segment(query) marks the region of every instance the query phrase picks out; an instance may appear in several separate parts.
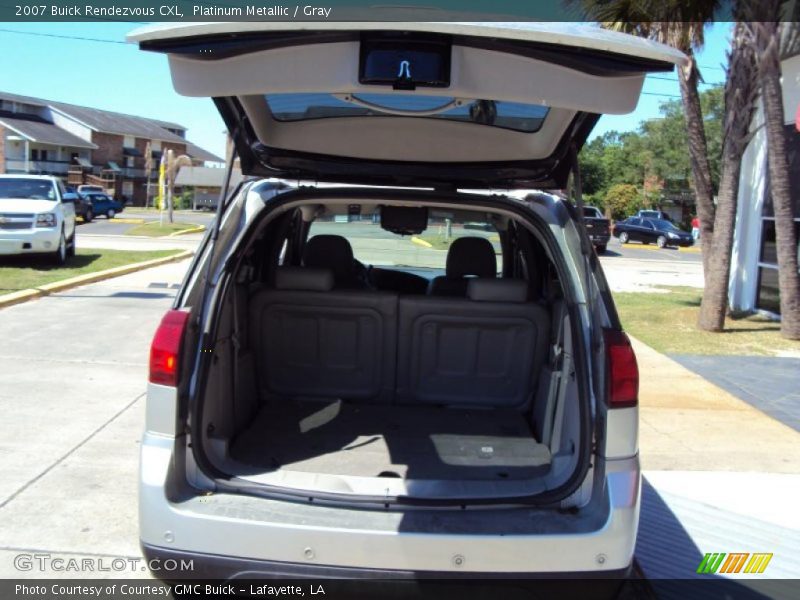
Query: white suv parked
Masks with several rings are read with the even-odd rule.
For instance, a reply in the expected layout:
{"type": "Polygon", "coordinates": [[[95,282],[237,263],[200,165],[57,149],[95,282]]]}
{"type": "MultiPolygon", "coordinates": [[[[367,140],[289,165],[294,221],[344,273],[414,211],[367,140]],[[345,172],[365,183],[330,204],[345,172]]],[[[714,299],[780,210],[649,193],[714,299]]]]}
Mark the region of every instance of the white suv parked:
{"type": "Polygon", "coordinates": [[[33,175],[0,175],[0,255],[47,254],[56,265],[63,265],[69,257],[75,254],[75,215],[74,196],[66,193],[63,183],[57,177],[33,175]]]}
{"type": "Polygon", "coordinates": [[[601,114],[633,111],[647,72],[669,71],[686,57],[667,46],[594,28],[550,24],[408,23],[247,23],[187,24],[147,28],[132,35],[143,49],[168,53],[174,85],[181,94],[213,97],[229,129],[245,175],[254,176],[219,204],[216,220],[153,340],[140,474],[140,535],[145,556],[155,559],[193,559],[195,570],[170,577],[257,578],[261,577],[446,578],[621,577],[631,568],[639,518],[638,379],[636,360],[580,216],[580,189],[574,190],[578,208],[541,189],[565,189],[578,168],[577,154],[601,114]]]}

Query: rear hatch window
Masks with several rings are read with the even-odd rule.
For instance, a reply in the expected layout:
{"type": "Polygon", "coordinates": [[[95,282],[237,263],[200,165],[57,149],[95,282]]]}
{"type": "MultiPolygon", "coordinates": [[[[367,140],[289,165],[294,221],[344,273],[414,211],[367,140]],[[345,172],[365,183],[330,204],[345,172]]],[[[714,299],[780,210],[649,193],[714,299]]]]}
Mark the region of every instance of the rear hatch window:
{"type": "Polygon", "coordinates": [[[534,133],[541,128],[549,109],[545,106],[493,100],[481,100],[407,94],[321,94],[267,94],[266,99],[272,115],[278,121],[298,121],[327,118],[348,117],[406,116],[416,118],[433,118],[459,122],[466,122],[530,133],[534,133]]]}

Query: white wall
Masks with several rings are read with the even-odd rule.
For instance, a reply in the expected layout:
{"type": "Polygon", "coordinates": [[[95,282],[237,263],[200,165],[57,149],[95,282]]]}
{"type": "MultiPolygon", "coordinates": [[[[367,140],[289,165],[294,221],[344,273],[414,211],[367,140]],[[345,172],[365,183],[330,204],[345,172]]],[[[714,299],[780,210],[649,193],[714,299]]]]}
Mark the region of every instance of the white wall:
{"type": "Polygon", "coordinates": [[[800,104],[800,55],[797,55],[783,61],[781,67],[783,76],[782,80],[785,120],[786,124],[794,123],[796,113],[800,104]]]}
{"type": "Polygon", "coordinates": [[[24,160],[25,156],[25,141],[11,140],[7,139],[9,135],[18,135],[14,132],[6,129],[6,139],[4,140],[5,158],[7,160],[24,160]]]}
{"type": "MultiPolygon", "coordinates": [[[[766,169],[767,155],[766,136],[763,127],[763,108],[759,100],[752,127],[755,132],[744,154],[743,158],[738,199],[737,220],[734,235],[734,245],[729,283],[729,304],[732,309],[746,311],[755,310],[757,294],[759,252],[761,244],[762,214],[767,173],[766,169]]],[[[782,62],[782,79],[785,124],[794,123],[795,115],[800,103],[800,54],[782,62]]]]}
{"type": "Polygon", "coordinates": [[[747,147],[743,156],[739,187],[736,226],[734,232],[734,240],[729,283],[729,304],[732,309],[746,311],[754,310],[757,291],[758,262],[761,234],[761,218],[766,180],[766,136],[763,127],[763,112],[760,101],[753,122],[754,135],[747,147]]]}

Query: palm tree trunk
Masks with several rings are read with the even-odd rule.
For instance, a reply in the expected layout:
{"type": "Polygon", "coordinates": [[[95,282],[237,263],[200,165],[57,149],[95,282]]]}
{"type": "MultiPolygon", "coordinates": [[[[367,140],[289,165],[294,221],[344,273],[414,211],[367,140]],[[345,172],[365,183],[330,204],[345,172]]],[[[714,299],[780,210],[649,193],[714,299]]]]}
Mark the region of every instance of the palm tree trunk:
{"type": "MultiPolygon", "coordinates": [[[[678,77],[687,130],[689,154],[695,192],[697,212],[701,227],[701,239],[704,247],[710,247],[713,240],[713,226],[715,210],[706,138],[698,89],[698,81],[699,77],[695,58],[690,48],[686,50],[691,62],[688,66],[678,69],[678,77]]],[[[704,272],[708,272],[708,263],[709,253],[703,252],[704,272]]]]}
{"type": "Polygon", "coordinates": [[[728,75],[725,91],[725,120],[720,185],[713,225],[713,236],[710,244],[703,240],[704,266],[704,291],[698,318],[698,328],[708,331],[722,331],[727,310],[729,278],[741,167],[741,159],[750,137],[749,130],[756,98],[756,74],[752,48],[747,42],[742,22],[736,24],[729,59],[728,75]]]}
{"type": "Polygon", "coordinates": [[[168,216],[168,220],[170,224],[174,222],[173,207],[173,183],[171,175],[168,175],[167,182],[167,194],[168,216]]]}
{"type": "Polygon", "coordinates": [[[751,24],[757,53],[762,100],[764,109],[767,144],[769,178],[775,221],[776,244],[779,273],[779,288],[781,319],[781,334],[789,339],[800,340],[800,277],[798,273],[797,240],[795,234],[794,216],[790,186],[787,148],[785,136],[779,46],[780,32],[777,21],[751,24]]]}

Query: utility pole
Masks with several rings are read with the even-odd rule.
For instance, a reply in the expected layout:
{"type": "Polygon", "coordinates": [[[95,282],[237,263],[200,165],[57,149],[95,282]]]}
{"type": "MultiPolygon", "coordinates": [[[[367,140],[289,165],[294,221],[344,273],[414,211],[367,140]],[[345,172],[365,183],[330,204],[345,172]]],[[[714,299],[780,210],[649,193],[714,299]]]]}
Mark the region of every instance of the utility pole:
{"type": "Polygon", "coordinates": [[[145,154],[145,167],[146,187],[146,191],[145,208],[147,208],[149,204],[151,187],[151,175],[153,167],[152,153],[151,146],[151,142],[148,141],[146,145],[145,154]]]}

